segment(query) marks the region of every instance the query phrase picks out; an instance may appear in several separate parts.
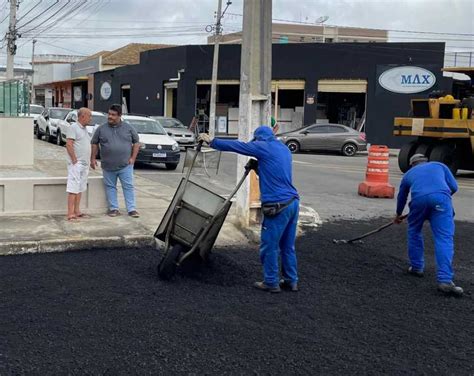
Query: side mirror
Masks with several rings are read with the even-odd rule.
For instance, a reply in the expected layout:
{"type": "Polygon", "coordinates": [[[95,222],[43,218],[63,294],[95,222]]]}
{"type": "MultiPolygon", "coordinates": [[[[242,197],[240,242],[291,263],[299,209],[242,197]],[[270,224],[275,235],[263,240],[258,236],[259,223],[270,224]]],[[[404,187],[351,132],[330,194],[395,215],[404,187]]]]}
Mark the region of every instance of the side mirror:
{"type": "Polygon", "coordinates": [[[307,131],[303,131],[302,134],[305,135],[309,134],[309,131],[305,130],[307,131]]]}

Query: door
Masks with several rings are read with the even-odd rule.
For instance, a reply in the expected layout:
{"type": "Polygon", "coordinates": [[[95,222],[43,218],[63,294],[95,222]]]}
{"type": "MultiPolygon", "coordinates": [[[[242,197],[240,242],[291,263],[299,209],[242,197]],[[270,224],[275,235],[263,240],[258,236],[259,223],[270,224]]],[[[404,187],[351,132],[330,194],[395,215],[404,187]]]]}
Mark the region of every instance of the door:
{"type": "Polygon", "coordinates": [[[321,151],[324,147],[324,138],[328,132],[327,126],[322,126],[319,125],[315,126],[311,126],[300,132],[301,136],[300,137],[301,142],[300,143],[302,149],[315,150],[319,149],[321,151]]]}
{"type": "Polygon", "coordinates": [[[342,126],[338,125],[328,125],[328,131],[326,139],[326,145],[329,150],[340,151],[345,141],[348,136],[349,131],[342,126]]]}

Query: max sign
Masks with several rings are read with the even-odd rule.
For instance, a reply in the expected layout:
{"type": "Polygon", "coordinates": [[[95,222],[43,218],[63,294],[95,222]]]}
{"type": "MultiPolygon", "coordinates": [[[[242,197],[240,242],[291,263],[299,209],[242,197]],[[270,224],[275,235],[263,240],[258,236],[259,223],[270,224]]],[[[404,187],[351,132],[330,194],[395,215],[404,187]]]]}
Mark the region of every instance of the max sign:
{"type": "Polygon", "coordinates": [[[387,70],[381,74],[378,81],[383,88],[394,93],[409,94],[422,92],[431,88],[436,82],[436,76],[431,72],[423,68],[412,66],[400,66],[402,67],[397,67],[387,70]]]}

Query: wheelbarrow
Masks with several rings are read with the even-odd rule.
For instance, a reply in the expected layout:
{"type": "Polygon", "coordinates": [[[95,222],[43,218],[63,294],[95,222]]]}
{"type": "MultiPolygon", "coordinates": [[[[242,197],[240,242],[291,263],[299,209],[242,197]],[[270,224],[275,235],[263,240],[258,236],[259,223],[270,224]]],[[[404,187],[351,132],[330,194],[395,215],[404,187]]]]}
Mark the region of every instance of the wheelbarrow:
{"type": "Polygon", "coordinates": [[[229,196],[225,198],[217,194],[210,189],[202,186],[189,179],[197,156],[202,149],[202,141],[197,146],[194,156],[185,176],[181,181],[169,206],[163,218],[154,235],[158,239],[164,242],[164,253],[158,265],[158,275],[160,279],[169,280],[175,273],[177,268],[190,258],[199,258],[203,260],[207,259],[213,247],[222,226],[232,204],[232,199],[245,180],[251,170],[257,168],[257,161],[250,159],[245,168],[245,172],[229,196]]]}

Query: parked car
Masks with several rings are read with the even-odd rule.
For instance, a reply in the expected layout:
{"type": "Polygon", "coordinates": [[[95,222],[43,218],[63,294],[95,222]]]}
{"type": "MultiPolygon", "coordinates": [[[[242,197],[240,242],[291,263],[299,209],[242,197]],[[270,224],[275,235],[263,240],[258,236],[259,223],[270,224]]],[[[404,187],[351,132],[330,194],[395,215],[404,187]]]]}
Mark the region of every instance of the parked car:
{"type": "Polygon", "coordinates": [[[45,141],[51,142],[57,139],[57,132],[58,124],[61,120],[65,119],[66,115],[72,110],[69,108],[52,107],[43,111],[43,113],[38,117],[37,122],[38,126],[36,134],[38,139],[40,139],[44,136],[45,141]]]}
{"type": "MultiPolygon", "coordinates": [[[[57,132],[56,141],[58,145],[64,145],[66,142],[66,128],[73,123],[77,121],[77,114],[78,110],[72,110],[67,114],[65,118],[57,123],[57,132]]],[[[91,137],[98,126],[107,122],[107,116],[105,113],[96,111],[91,111],[91,119],[90,124],[86,125],[87,131],[91,137]]]]}
{"type": "Polygon", "coordinates": [[[186,148],[195,146],[196,141],[196,137],[194,133],[185,126],[182,122],[177,119],[171,117],[155,116],[150,117],[155,120],[165,129],[169,136],[173,137],[177,141],[179,145],[186,148]]]}
{"type": "Polygon", "coordinates": [[[157,121],[149,117],[129,115],[123,115],[121,119],[134,127],[139,135],[140,149],[136,162],[155,163],[164,163],[168,170],[175,170],[179,164],[180,158],[180,149],[178,144],[165,130],[157,121]]]}
{"type": "Polygon", "coordinates": [[[30,104],[29,107],[29,114],[19,114],[19,116],[33,118],[34,130],[34,131],[36,135],[37,127],[37,120],[38,118],[44,111],[45,110],[43,106],[34,104],[30,104]]]}
{"type": "Polygon", "coordinates": [[[341,153],[345,156],[353,156],[359,151],[363,151],[367,150],[367,146],[365,133],[357,131],[349,127],[338,124],[315,124],[293,131],[284,133],[277,135],[278,139],[287,145],[292,153],[296,153],[300,151],[337,151],[341,153]]]}

